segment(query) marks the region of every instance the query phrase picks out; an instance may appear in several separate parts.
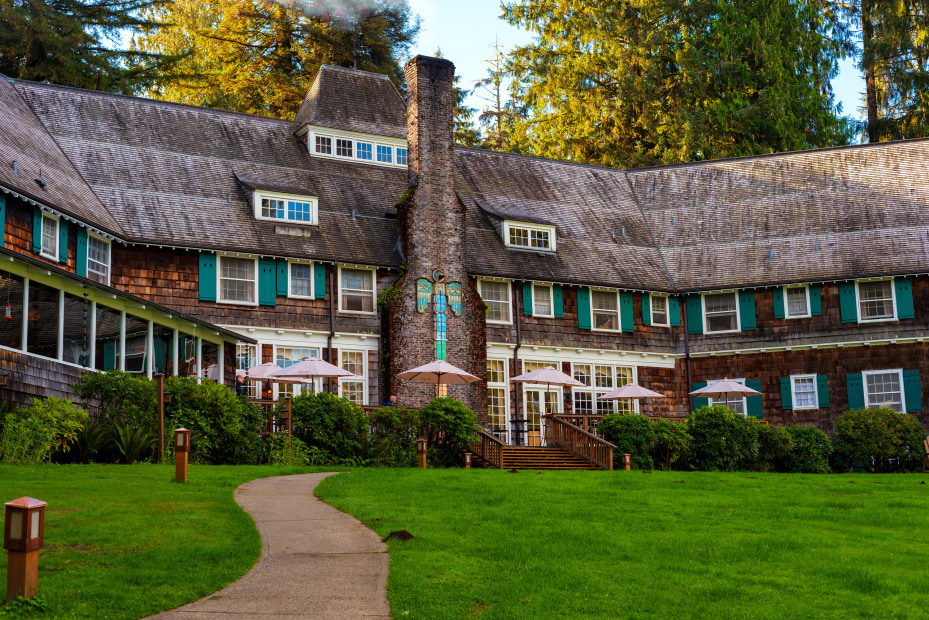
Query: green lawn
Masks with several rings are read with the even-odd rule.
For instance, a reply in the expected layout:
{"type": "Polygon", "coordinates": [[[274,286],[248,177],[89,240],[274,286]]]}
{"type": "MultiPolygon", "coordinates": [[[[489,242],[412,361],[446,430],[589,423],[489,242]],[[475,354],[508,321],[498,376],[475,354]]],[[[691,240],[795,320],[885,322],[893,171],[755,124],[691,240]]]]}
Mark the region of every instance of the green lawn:
{"type": "Polygon", "coordinates": [[[358,470],[326,479],[317,490],[322,499],[358,517],[382,535],[406,528],[416,539],[390,542],[389,597],[394,618],[749,618],[924,618],[929,616],[929,475],[807,475],[633,472],[508,472],[487,470],[358,470]]]}

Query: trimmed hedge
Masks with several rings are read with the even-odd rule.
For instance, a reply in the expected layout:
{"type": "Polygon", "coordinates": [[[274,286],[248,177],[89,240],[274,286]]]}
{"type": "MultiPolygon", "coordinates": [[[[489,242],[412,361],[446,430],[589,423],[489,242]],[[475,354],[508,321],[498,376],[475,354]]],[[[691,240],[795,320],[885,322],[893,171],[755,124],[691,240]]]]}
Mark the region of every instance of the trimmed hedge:
{"type": "Polygon", "coordinates": [[[874,472],[886,472],[912,470],[921,465],[924,456],[923,443],[926,433],[919,421],[913,416],[897,412],[889,408],[877,407],[847,411],[836,419],[833,443],[835,452],[834,461],[837,470],[853,471],[857,469],[874,472]]]}

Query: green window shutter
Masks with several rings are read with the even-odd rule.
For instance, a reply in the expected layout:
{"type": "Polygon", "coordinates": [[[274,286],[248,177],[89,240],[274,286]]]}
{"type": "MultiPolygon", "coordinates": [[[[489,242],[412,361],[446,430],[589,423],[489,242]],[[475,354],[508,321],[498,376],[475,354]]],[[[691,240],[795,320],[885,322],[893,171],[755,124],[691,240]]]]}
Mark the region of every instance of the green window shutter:
{"type": "Polygon", "coordinates": [[[156,337],[154,340],[154,351],[155,373],[162,373],[166,372],[165,359],[166,342],[163,339],[156,337]]]}
{"type": "Polygon", "coordinates": [[[274,259],[268,258],[259,258],[258,263],[258,288],[259,292],[258,296],[260,305],[272,306],[276,305],[276,263],[274,259]]]}
{"type": "Polygon", "coordinates": [[[644,325],[651,325],[650,294],[644,293],[641,295],[642,313],[642,320],[644,325]]]}
{"type": "Polygon", "coordinates": [[[923,411],[919,370],[903,370],[905,410],[908,413],[915,413],[923,411]]]}
{"type": "MultiPolygon", "coordinates": [[[[747,416],[759,419],[763,419],[763,395],[759,395],[755,396],[750,396],[746,398],[747,412],[747,416]]],[[[745,383],[746,387],[756,390],[760,392],[762,388],[762,384],[760,380],[746,380],[745,383]]]]}
{"type": "Polygon", "coordinates": [[[741,330],[752,330],[756,329],[755,307],[755,298],[753,290],[739,291],[738,298],[739,305],[740,327],[741,330]]]}
{"type": "Polygon", "coordinates": [[[202,301],[217,301],[217,258],[215,253],[200,252],[199,257],[199,299],[202,301]]]}
{"type": "Polygon", "coordinates": [[[106,340],[104,343],[104,349],[103,370],[112,370],[116,368],[116,342],[113,340],[106,340]]]}
{"type": "Polygon", "coordinates": [[[783,287],[778,287],[773,290],[773,303],[774,319],[781,319],[785,318],[784,291],[783,287]]]}
{"type": "Polygon", "coordinates": [[[554,316],[559,318],[563,318],[563,289],[562,285],[557,285],[553,285],[554,312],[554,316]]]}
{"type": "Polygon", "coordinates": [[[41,252],[42,234],[42,213],[40,209],[36,207],[33,214],[33,242],[32,247],[33,251],[37,253],[41,252]]]}
{"type": "Polygon", "coordinates": [[[840,306],[840,310],[842,323],[857,323],[858,319],[855,282],[844,282],[839,284],[840,306]]]}
{"type": "Polygon", "coordinates": [[[591,329],[591,313],[590,290],[588,287],[579,287],[577,293],[577,315],[578,327],[581,329],[591,329]]]}
{"type": "Polygon", "coordinates": [[[523,309],[523,314],[526,316],[532,316],[533,311],[532,296],[532,283],[522,283],[523,309]]]}
{"type": "Polygon", "coordinates": [[[284,259],[276,259],[276,294],[282,296],[287,296],[289,291],[288,280],[288,261],[284,259]]]}
{"type": "Polygon", "coordinates": [[[76,234],[76,274],[83,277],[87,277],[88,240],[87,232],[85,228],[78,226],[76,234]]]}
{"type": "Polygon", "coordinates": [[[687,295],[685,302],[687,317],[687,326],[689,334],[703,334],[702,302],[700,294],[687,295]]]}
{"type": "Polygon", "coordinates": [[[316,299],[325,299],[326,295],[326,272],[325,265],[318,263],[314,263],[313,267],[314,271],[314,294],[316,299]]]}
{"type": "Polygon", "coordinates": [[[914,311],[912,288],[912,278],[896,278],[894,282],[896,297],[896,306],[898,319],[910,319],[915,317],[914,311]]]}
{"type": "Polygon", "coordinates": [[[0,193],[0,247],[5,247],[5,204],[6,206],[5,194],[0,193]]]}
{"type": "MultiPolygon", "coordinates": [[[[707,398],[693,397],[693,407],[695,411],[705,406],[709,406],[709,399],[707,398]]],[[[695,391],[705,387],[709,384],[706,382],[694,382],[691,387],[691,391],[695,391]]]]}
{"type": "Polygon", "coordinates": [[[632,293],[626,292],[620,292],[620,319],[622,331],[630,333],[634,331],[633,302],[633,297],[632,293]]]}
{"type": "Polygon", "coordinates": [[[670,326],[680,326],[680,311],[679,302],[676,297],[669,297],[668,301],[668,305],[670,321],[670,326]]]}
{"type": "Polygon", "coordinates": [[[68,223],[63,220],[59,219],[59,262],[67,263],[68,253],[68,232],[69,227],[68,223]]]}
{"type": "Polygon", "coordinates": [[[809,289],[810,311],[812,316],[822,316],[822,306],[820,285],[816,284],[810,284],[809,289]]]}
{"type": "Polygon", "coordinates": [[[793,410],[792,397],[791,377],[782,377],[780,380],[780,388],[782,405],[782,409],[787,410],[793,410]]]}
{"type": "Polygon", "coordinates": [[[861,409],[864,408],[864,395],[862,377],[862,373],[846,374],[848,405],[849,410],[861,409]]]}
{"type": "Polygon", "coordinates": [[[818,403],[820,408],[828,407],[829,403],[828,376],[824,375],[817,375],[817,385],[818,403]]]}

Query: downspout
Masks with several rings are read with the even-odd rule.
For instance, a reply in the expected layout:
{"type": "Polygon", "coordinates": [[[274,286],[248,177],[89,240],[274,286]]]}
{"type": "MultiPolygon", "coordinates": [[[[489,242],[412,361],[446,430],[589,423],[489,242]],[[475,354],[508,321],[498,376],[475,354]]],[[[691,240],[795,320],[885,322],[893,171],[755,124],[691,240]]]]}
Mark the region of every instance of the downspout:
{"type": "MultiPolygon", "coordinates": [[[[518,352],[521,346],[521,334],[520,323],[521,309],[519,306],[520,295],[516,292],[517,287],[514,281],[513,292],[513,306],[514,310],[513,317],[516,330],[516,342],[513,353],[513,364],[514,372],[521,374],[519,370],[519,361],[518,352]]],[[[519,412],[519,395],[520,391],[517,386],[513,392],[513,401],[514,405],[513,416],[511,419],[511,424],[514,436],[512,440],[516,440],[518,436],[517,432],[517,425],[512,424],[512,420],[516,420],[519,412]]],[[[518,284],[521,291],[522,281],[518,284]]]]}
{"type": "Polygon", "coordinates": [[[689,341],[688,314],[686,308],[686,295],[681,299],[684,303],[683,322],[683,328],[685,355],[686,375],[687,383],[685,387],[685,393],[688,393],[687,401],[689,405],[688,415],[694,408],[694,402],[693,398],[689,393],[693,384],[691,370],[691,358],[689,348],[689,341]]]}
{"type": "MultiPolygon", "coordinates": [[[[335,299],[336,295],[334,278],[336,269],[334,263],[328,274],[329,286],[329,333],[327,339],[327,348],[329,356],[329,363],[338,365],[337,360],[334,359],[332,345],[334,333],[335,299]]],[[[332,378],[327,378],[327,391],[332,392],[332,378]]]]}

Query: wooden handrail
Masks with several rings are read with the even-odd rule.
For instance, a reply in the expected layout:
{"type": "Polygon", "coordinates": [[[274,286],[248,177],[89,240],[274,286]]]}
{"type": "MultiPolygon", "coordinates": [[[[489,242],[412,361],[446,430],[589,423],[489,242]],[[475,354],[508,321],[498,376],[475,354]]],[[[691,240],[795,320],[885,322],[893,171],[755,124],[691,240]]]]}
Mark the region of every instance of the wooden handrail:
{"type": "Polygon", "coordinates": [[[472,445],[470,450],[485,463],[489,464],[498,469],[503,469],[503,451],[504,443],[483,429],[479,429],[478,438],[472,445]]]}
{"type": "Polygon", "coordinates": [[[613,471],[613,451],[616,446],[555,415],[547,415],[547,440],[550,445],[555,445],[569,451],[607,471],[613,471]]]}

